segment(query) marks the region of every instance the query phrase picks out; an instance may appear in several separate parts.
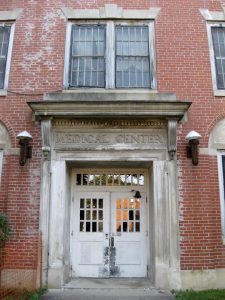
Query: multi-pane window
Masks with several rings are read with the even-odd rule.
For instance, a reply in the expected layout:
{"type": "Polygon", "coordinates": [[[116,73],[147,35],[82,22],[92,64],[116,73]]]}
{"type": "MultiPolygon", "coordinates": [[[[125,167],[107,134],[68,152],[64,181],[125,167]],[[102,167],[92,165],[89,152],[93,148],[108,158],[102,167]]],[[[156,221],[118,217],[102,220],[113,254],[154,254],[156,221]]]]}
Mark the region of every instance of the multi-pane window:
{"type": "Polygon", "coordinates": [[[80,232],[103,232],[103,198],[80,198],[80,232]]]}
{"type": "Polygon", "coordinates": [[[212,35],[214,54],[215,64],[216,74],[217,88],[220,89],[225,89],[225,28],[223,27],[212,27],[212,35]]]}
{"type": "Polygon", "coordinates": [[[8,50],[9,42],[10,30],[10,26],[0,26],[0,89],[2,89],[4,88],[5,78],[6,67],[8,50]]]}
{"type": "Polygon", "coordinates": [[[119,197],[116,201],[116,231],[119,232],[140,232],[140,199],[127,198],[123,198],[119,199],[119,197]]]}
{"type": "Polygon", "coordinates": [[[105,25],[82,25],[80,26],[74,25],[72,29],[71,61],[70,72],[70,86],[75,87],[105,87],[105,25]]]}
{"type": "Polygon", "coordinates": [[[134,174],[128,173],[130,174],[120,173],[116,173],[114,174],[77,174],[76,177],[76,185],[81,186],[144,186],[144,174],[134,174]]]}
{"type": "Polygon", "coordinates": [[[154,51],[153,38],[149,37],[153,35],[153,26],[147,23],[143,24],[136,23],[131,25],[128,21],[124,24],[109,22],[102,24],[83,24],[79,25],[75,24],[71,25],[71,36],[70,59],[68,64],[65,69],[65,74],[69,74],[67,83],[65,80],[65,85],[73,88],[81,87],[114,88],[155,88],[155,79],[153,74],[155,74],[154,51]]]}
{"type": "Polygon", "coordinates": [[[141,87],[143,88],[150,87],[150,76],[149,53],[149,39],[148,26],[116,26],[116,87],[141,87]]]}

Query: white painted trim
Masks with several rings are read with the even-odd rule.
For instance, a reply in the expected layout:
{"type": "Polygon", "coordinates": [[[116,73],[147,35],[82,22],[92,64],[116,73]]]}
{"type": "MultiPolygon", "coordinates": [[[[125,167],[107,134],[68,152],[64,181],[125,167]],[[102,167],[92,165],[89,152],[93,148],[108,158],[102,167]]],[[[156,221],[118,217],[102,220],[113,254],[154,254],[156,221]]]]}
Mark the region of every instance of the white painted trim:
{"type": "Polygon", "coordinates": [[[106,55],[105,59],[106,63],[105,65],[106,69],[105,76],[106,88],[115,88],[115,25],[113,21],[109,21],[106,25],[106,41],[105,39],[106,45],[106,55]]]}
{"type": "Polygon", "coordinates": [[[218,151],[218,156],[217,154],[218,162],[218,174],[219,180],[220,198],[221,216],[222,235],[222,241],[224,245],[225,243],[225,199],[224,182],[225,180],[222,168],[222,156],[225,155],[225,151],[218,151]]]}
{"type": "Polygon", "coordinates": [[[1,148],[0,153],[0,187],[1,185],[1,178],[3,163],[3,151],[1,148]]]}
{"type": "Polygon", "coordinates": [[[69,73],[70,65],[70,58],[71,40],[72,26],[72,22],[70,22],[67,24],[66,35],[65,47],[64,64],[64,77],[63,84],[64,88],[68,88],[69,86],[69,77],[70,71],[69,73]]]}
{"type": "Polygon", "coordinates": [[[155,29],[154,22],[150,22],[148,25],[149,31],[149,44],[150,68],[151,82],[150,80],[151,89],[157,89],[157,80],[156,63],[156,53],[155,36],[155,29]]]}
{"type": "Polygon", "coordinates": [[[11,62],[12,54],[13,44],[15,28],[15,24],[12,24],[11,26],[10,33],[8,49],[6,65],[5,75],[4,86],[4,87],[5,92],[8,88],[9,78],[11,62]]]}

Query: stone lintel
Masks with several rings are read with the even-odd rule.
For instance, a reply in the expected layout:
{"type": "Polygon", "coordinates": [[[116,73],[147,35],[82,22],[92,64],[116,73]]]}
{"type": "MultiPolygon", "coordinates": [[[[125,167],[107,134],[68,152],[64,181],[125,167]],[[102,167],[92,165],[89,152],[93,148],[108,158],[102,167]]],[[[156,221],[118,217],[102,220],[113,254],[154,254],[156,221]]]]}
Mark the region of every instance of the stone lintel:
{"type": "Polygon", "coordinates": [[[0,22],[3,21],[14,21],[22,14],[23,10],[22,8],[18,8],[10,11],[0,11],[0,22]]]}
{"type": "Polygon", "coordinates": [[[155,20],[158,15],[161,9],[157,7],[153,7],[145,10],[133,9],[124,9],[120,7],[115,4],[105,4],[105,6],[98,9],[76,9],[65,7],[61,8],[62,11],[65,17],[66,18],[70,20],[83,19],[87,20],[88,19],[130,19],[155,20]]]}
{"type": "Polygon", "coordinates": [[[203,17],[206,21],[219,22],[224,22],[225,20],[225,15],[224,10],[222,11],[210,11],[207,9],[199,9],[200,12],[203,17]]]}

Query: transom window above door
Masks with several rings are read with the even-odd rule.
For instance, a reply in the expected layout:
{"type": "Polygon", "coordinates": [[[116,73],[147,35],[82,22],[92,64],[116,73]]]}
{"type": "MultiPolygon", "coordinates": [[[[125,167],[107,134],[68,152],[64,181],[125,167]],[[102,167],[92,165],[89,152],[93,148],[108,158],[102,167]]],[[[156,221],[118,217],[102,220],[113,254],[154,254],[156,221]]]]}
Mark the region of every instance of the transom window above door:
{"type": "Polygon", "coordinates": [[[105,23],[95,24],[71,24],[70,31],[70,47],[70,53],[68,61],[68,66],[65,66],[65,86],[69,88],[88,88],[92,87],[99,88],[147,88],[152,89],[156,88],[155,71],[154,36],[153,23],[123,22],[121,23],[110,21],[105,23]]]}
{"type": "Polygon", "coordinates": [[[120,173],[113,173],[107,174],[109,173],[95,174],[80,173],[76,175],[76,185],[81,186],[144,186],[145,183],[145,179],[144,174],[136,174],[128,173],[130,174],[120,173]]]}

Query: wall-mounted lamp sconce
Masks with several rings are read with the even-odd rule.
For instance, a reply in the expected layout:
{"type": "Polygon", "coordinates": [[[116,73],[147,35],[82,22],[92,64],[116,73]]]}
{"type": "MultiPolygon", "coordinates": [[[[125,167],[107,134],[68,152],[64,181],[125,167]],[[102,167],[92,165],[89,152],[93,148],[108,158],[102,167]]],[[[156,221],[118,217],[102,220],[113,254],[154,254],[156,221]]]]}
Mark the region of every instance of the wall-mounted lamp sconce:
{"type": "Polygon", "coordinates": [[[32,146],[29,145],[29,143],[32,139],[32,137],[27,131],[23,131],[18,134],[16,138],[17,139],[19,140],[20,150],[20,157],[19,162],[21,166],[24,166],[27,158],[31,158],[32,156],[32,146]]]}
{"type": "Polygon", "coordinates": [[[192,160],[192,164],[196,166],[197,164],[198,166],[198,148],[199,140],[201,137],[201,135],[195,131],[192,131],[187,134],[186,139],[188,141],[187,152],[187,158],[191,158],[192,160]]]}
{"type": "Polygon", "coordinates": [[[139,191],[137,190],[131,190],[131,192],[135,192],[134,198],[137,199],[141,198],[142,197],[139,191]]]}

